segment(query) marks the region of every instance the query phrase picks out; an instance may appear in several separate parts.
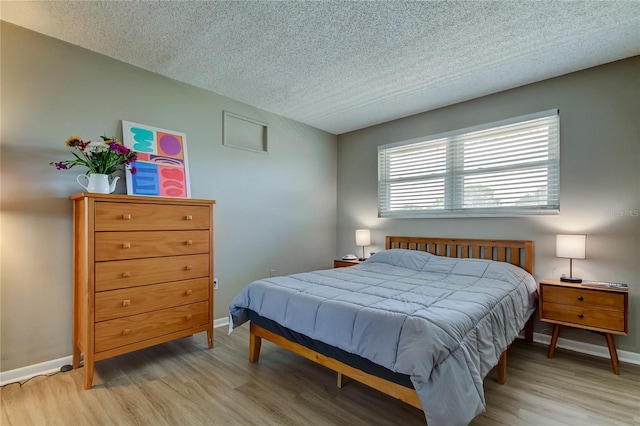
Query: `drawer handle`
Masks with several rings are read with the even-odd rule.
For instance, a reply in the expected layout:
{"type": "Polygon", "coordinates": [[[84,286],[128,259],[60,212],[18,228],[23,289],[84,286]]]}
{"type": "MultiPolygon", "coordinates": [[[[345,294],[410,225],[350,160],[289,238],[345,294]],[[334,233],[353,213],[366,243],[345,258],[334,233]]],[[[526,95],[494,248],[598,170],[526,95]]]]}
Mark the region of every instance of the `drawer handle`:
{"type": "Polygon", "coordinates": [[[185,268],[185,270],[191,270],[193,269],[192,265],[186,265],[185,268]]]}
{"type": "Polygon", "coordinates": [[[583,301],[584,300],[583,296],[578,296],[577,299],[579,301],[583,301]]]}
{"type": "Polygon", "coordinates": [[[192,240],[187,240],[186,243],[186,245],[193,245],[193,244],[192,240]]]}
{"type": "Polygon", "coordinates": [[[582,314],[578,314],[578,318],[583,319],[584,317],[584,315],[582,314]]]}
{"type": "Polygon", "coordinates": [[[192,319],[192,315],[190,314],[185,316],[185,320],[188,321],[192,319]]]}
{"type": "Polygon", "coordinates": [[[187,289],[185,293],[187,296],[192,295],[192,291],[191,289],[187,289]]]}
{"type": "Polygon", "coordinates": [[[123,278],[126,278],[131,277],[131,272],[130,272],[126,271],[128,272],[123,272],[122,275],[123,278]]]}
{"type": "Polygon", "coordinates": [[[123,307],[130,306],[130,301],[129,299],[125,299],[124,301],[123,299],[122,305],[123,307]]]}
{"type": "Polygon", "coordinates": [[[123,220],[131,220],[132,218],[131,214],[123,214],[122,217],[123,220]]]}
{"type": "Polygon", "coordinates": [[[130,329],[125,329],[123,330],[122,331],[122,335],[124,336],[129,334],[130,333],[130,329]]]}
{"type": "Polygon", "coordinates": [[[129,242],[125,242],[127,243],[123,243],[122,246],[123,249],[129,249],[131,247],[131,243],[129,242]]]}
{"type": "Polygon", "coordinates": [[[192,215],[186,215],[185,218],[185,220],[193,220],[193,219],[192,215]]]}

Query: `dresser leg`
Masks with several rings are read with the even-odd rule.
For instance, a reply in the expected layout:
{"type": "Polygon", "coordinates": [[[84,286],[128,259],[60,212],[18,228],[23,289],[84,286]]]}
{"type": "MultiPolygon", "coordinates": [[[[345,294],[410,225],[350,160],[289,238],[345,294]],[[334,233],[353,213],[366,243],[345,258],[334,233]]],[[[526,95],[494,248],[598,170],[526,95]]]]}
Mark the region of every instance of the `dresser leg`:
{"type": "Polygon", "coordinates": [[[92,360],[87,360],[87,357],[85,353],[84,367],[85,371],[84,372],[84,387],[86,391],[92,387],[94,372],[94,365],[92,360]]]}
{"type": "Polygon", "coordinates": [[[548,352],[548,358],[552,358],[554,355],[557,342],[559,334],[561,327],[561,325],[557,324],[555,324],[553,329],[552,336],[548,352]]]}
{"type": "Polygon", "coordinates": [[[74,343],[72,358],[72,365],[73,369],[75,369],[79,368],[80,364],[81,352],[79,348],[74,343]]]}
{"type": "Polygon", "coordinates": [[[610,355],[612,364],[613,370],[616,375],[620,375],[619,366],[619,362],[616,349],[614,337],[611,333],[605,333],[605,335],[610,355]]]}

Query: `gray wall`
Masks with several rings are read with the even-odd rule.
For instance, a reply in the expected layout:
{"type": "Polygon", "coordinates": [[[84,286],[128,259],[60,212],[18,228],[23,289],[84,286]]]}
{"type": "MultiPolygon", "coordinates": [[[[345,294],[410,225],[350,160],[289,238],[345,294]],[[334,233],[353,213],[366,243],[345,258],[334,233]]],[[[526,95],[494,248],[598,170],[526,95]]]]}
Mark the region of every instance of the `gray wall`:
{"type": "MultiPolygon", "coordinates": [[[[535,241],[535,275],[537,279],[556,277],[569,272],[569,260],[555,258],[555,234],[560,233],[587,233],[587,259],[573,261],[574,274],[583,278],[629,283],[630,289],[629,337],[616,337],[619,349],[640,353],[640,72],[640,56],[567,75],[338,136],[338,254],[361,253],[354,243],[354,230],[358,228],[372,228],[372,245],[366,252],[382,250],[385,235],[406,235],[481,238],[531,239],[535,241]],[[544,110],[559,107],[561,127],[561,211],[560,215],[517,218],[422,219],[381,219],[377,217],[377,146],[384,144],[443,132],[544,110]]],[[[604,345],[604,338],[590,332],[566,330],[560,336],[604,345]]],[[[537,324],[537,330],[549,334],[549,324],[537,324]]]]}
{"type": "MultiPolygon", "coordinates": [[[[229,99],[140,69],[89,51],[3,22],[1,28],[1,236],[1,370],[5,371],[70,355],[72,326],[72,231],[70,194],[82,191],[74,178],[87,170],[57,171],[47,163],[71,158],[63,143],[70,134],[93,140],[104,134],[122,136],[121,119],[187,133],[192,198],[217,199],[215,214],[215,275],[219,278],[220,288],[215,295],[215,318],[225,318],[231,298],[250,281],[267,276],[273,268],[277,275],[330,267],[335,252],[336,206],[336,136],[229,99]],[[260,154],[222,146],[222,110],[225,109],[269,124],[269,154],[260,154]]],[[[122,179],[116,192],[126,193],[122,179]]]]}

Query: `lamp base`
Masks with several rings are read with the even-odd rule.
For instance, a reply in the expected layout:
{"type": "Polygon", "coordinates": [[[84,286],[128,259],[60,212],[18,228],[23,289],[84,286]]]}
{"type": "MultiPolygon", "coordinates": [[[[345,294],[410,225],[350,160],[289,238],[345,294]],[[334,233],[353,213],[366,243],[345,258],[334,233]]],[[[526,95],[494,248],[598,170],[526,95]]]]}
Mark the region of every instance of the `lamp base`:
{"type": "Polygon", "coordinates": [[[581,283],[582,281],[582,279],[581,278],[569,277],[562,277],[561,276],[560,281],[564,282],[575,283],[581,283]]]}

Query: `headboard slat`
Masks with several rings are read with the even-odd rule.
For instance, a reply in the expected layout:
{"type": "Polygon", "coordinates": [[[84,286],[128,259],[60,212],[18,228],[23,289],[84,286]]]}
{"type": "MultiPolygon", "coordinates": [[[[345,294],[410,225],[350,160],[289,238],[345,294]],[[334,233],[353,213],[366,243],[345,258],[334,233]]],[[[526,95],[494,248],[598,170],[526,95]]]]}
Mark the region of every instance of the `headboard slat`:
{"type": "Polygon", "coordinates": [[[491,246],[484,245],[483,248],[484,248],[483,253],[483,258],[489,260],[493,260],[493,247],[491,246]]]}

